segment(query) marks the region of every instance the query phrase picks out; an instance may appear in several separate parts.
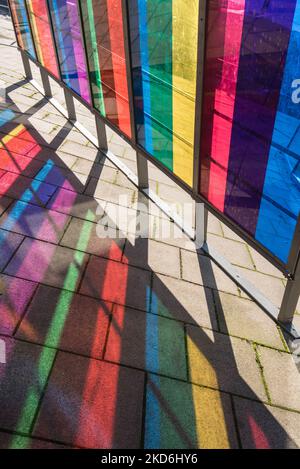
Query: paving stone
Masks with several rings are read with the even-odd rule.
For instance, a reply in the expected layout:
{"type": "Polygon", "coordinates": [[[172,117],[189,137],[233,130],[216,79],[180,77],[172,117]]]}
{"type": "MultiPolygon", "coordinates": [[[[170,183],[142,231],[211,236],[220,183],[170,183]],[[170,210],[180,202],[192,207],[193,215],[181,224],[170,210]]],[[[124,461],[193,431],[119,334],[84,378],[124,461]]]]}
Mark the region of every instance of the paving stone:
{"type": "Polygon", "coordinates": [[[56,190],[56,187],[45,183],[16,174],[17,173],[6,172],[1,178],[0,191],[0,195],[4,195],[10,197],[14,199],[19,199],[25,202],[29,202],[38,205],[45,205],[56,190]]]}
{"type": "Polygon", "coordinates": [[[187,379],[185,341],[183,325],[175,321],[154,315],[145,313],[121,306],[116,306],[113,311],[113,315],[109,333],[105,356],[106,360],[138,368],[184,380],[188,380],[187,379]]]}
{"type": "Polygon", "coordinates": [[[86,270],[80,290],[81,294],[86,294],[93,297],[143,310],[147,311],[150,291],[150,284],[151,276],[150,272],[133,267],[126,264],[92,256],[86,270]]]}
{"type": "Polygon", "coordinates": [[[222,230],[224,234],[224,237],[230,239],[237,241],[242,241],[242,238],[239,236],[233,231],[229,228],[223,223],[221,223],[222,230]]]}
{"type": "Polygon", "coordinates": [[[45,164],[38,174],[37,174],[35,179],[43,181],[46,183],[72,191],[80,193],[84,191],[86,179],[83,174],[73,172],[66,168],[61,168],[54,165],[53,160],[45,164]]]}
{"type": "Polygon", "coordinates": [[[11,207],[0,219],[0,228],[13,231],[19,234],[50,242],[57,243],[62,236],[69,219],[67,215],[55,211],[47,210],[38,206],[17,201],[11,207]]]}
{"type": "Polygon", "coordinates": [[[121,261],[125,240],[120,232],[113,233],[102,225],[74,218],[73,218],[64,235],[61,241],[61,245],[99,256],[118,261],[121,261]]]}
{"type": "Polygon", "coordinates": [[[234,403],[242,446],[243,449],[296,449],[300,447],[300,414],[284,410],[248,400],[239,398],[234,398],[234,403]]]}
{"type": "Polygon", "coordinates": [[[293,358],[290,354],[281,352],[263,347],[259,347],[258,351],[263,370],[264,375],[270,395],[272,404],[300,411],[300,377],[299,372],[293,358]]]}
{"type": "Polygon", "coordinates": [[[59,148],[59,150],[73,155],[79,157],[83,157],[88,160],[93,161],[96,159],[99,152],[96,148],[92,148],[90,147],[84,146],[75,142],[70,141],[66,140],[59,148]]]}
{"type": "Polygon", "coordinates": [[[97,201],[92,197],[81,194],[77,194],[68,190],[60,188],[55,193],[48,203],[47,208],[67,214],[79,218],[86,220],[92,221],[96,220],[104,215],[104,210],[106,203],[102,201],[97,201]]]}
{"type": "Polygon", "coordinates": [[[55,354],[55,350],[45,348],[32,344],[17,341],[7,338],[2,338],[6,345],[6,364],[0,364],[0,390],[1,398],[3,403],[0,416],[0,423],[1,429],[27,433],[30,429],[42,394],[52,366],[55,354]]]}
{"type": "Polygon", "coordinates": [[[119,170],[117,175],[116,184],[118,184],[120,186],[128,188],[134,190],[136,190],[136,186],[131,182],[127,176],[119,170]]]}
{"type": "Polygon", "coordinates": [[[220,330],[225,333],[254,341],[277,349],[284,350],[285,349],[278,330],[274,322],[268,317],[266,313],[253,302],[248,299],[244,299],[231,295],[220,292],[215,294],[217,309],[219,318],[220,330]]]}
{"type": "Polygon", "coordinates": [[[34,433],[37,437],[43,437],[86,448],[135,449],[140,448],[144,383],[144,373],[115,365],[60,352],[56,360],[41,407],[34,433]]]}
{"type": "Polygon", "coordinates": [[[28,281],[2,275],[0,277],[1,292],[0,297],[0,333],[12,335],[17,325],[25,311],[28,304],[36,288],[36,284],[28,281]]]}
{"type": "Polygon", "coordinates": [[[136,209],[130,208],[120,205],[114,204],[109,202],[104,205],[104,201],[98,200],[97,201],[101,206],[105,207],[105,213],[103,218],[98,222],[110,227],[115,228],[119,230],[130,238],[133,242],[137,236],[141,235],[146,238],[154,232],[154,217],[148,216],[145,219],[145,213],[139,213],[136,209]],[[138,229],[140,231],[137,233],[138,229]]]}
{"type": "Polygon", "coordinates": [[[43,164],[41,161],[35,160],[26,156],[13,154],[8,151],[0,149],[0,169],[18,174],[22,174],[23,176],[34,177],[38,172],[41,168],[43,164]]]}
{"type": "Polygon", "coordinates": [[[90,175],[96,177],[97,177],[97,175],[101,173],[102,165],[96,164],[94,162],[87,160],[83,158],[77,158],[76,162],[75,163],[71,169],[75,172],[81,173],[85,175],[90,175]],[[94,166],[96,166],[96,170],[93,170],[94,166]]]}
{"type": "Polygon", "coordinates": [[[209,213],[208,216],[208,231],[210,234],[214,234],[223,237],[223,232],[220,221],[214,216],[213,215],[209,213]]]}
{"type": "Polygon", "coordinates": [[[151,313],[157,314],[182,321],[186,323],[195,324],[214,329],[218,329],[216,314],[212,293],[210,289],[205,289],[201,286],[189,283],[184,281],[161,275],[155,275],[153,280],[151,302],[151,313]]]}
{"type": "Polygon", "coordinates": [[[267,260],[257,252],[257,251],[250,247],[248,247],[255,266],[258,271],[263,273],[266,274],[280,278],[284,277],[282,273],[267,260]]]}
{"type": "Polygon", "coordinates": [[[266,395],[262,379],[253,348],[246,341],[207,330],[202,330],[193,326],[187,326],[187,334],[188,352],[190,371],[190,378],[193,383],[203,385],[247,397],[260,400],[266,400],[266,395]]]}
{"type": "Polygon", "coordinates": [[[181,251],[182,261],[182,279],[211,288],[237,295],[240,293],[235,283],[224,273],[217,267],[215,263],[205,256],[200,256],[195,253],[183,250],[181,251]]]}
{"type": "Polygon", "coordinates": [[[187,250],[195,252],[196,248],[195,243],[186,235],[183,232],[175,223],[168,219],[157,217],[155,217],[155,228],[153,238],[158,241],[187,250]]]}
{"type": "Polygon", "coordinates": [[[109,183],[105,181],[99,181],[95,178],[91,178],[85,191],[85,194],[100,199],[127,207],[132,207],[134,199],[135,192],[127,188],[123,188],[114,184],[109,183]]]}
{"type": "Polygon", "coordinates": [[[145,431],[145,449],[156,449],[233,449],[238,447],[231,405],[229,396],[222,393],[186,383],[175,381],[171,379],[150,375],[148,379],[147,387],[145,431]]]}
{"type": "Polygon", "coordinates": [[[43,148],[38,154],[36,158],[42,161],[47,162],[52,161],[57,167],[68,168],[70,169],[75,164],[78,159],[75,155],[71,155],[67,153],[55,149],[55,151],[49,148],[43,148]]]}
{"type": "Polygon", "coordinates": [[[16,336],[25,340],[96,358],[102,358],[103,351],[108,327],[111,310],[111,305],[94,299],[69,292],[40,285],[19,327],[16,336]]]}
{"type": "Polygon", "coordinates": [[[71,291],[75,291],[78,285],[87,260],[87,255],[81,252],[39,241],[26,238],[8,265],[5,270],[6,273],[30,280],[66,289],[71,291]]]}
{"type": "Polygon", "coordinates": [[[21,236],[17,234],[6,231],[0,229],[0,250],[1,254],[0,259],[0,271],[3,270],[3,269],[23,240],[24,238],[21,236]]]}
{"type": "MultiPolygon", "coordinates": [[[[274,305],[280,307],[284,293],[284,285],[281,279],[273,277],[254,271],[238,267],[240,274],[250,281],[250,282],[268,298],[271,300],[274,305]]],[[[243,297],[248,297],[243,291],[242,293],[241,293],[243,297]]]]}
{"type": "Polygon", "coordinates": [[[123,157],[125,153],[126,148],[124,144],[121,142],[120,142],[121,144],[116,143],[112,142],[110,142],[108,146],[110,151],[116,156],[121,157],[123,157]]]}
{"type": "Polygon", "coordinates": [[[126,147],[125,150],[125,152],[123,156],[124,158],[132,161],[136,161],[136,152],[133,148],[129,147],[126,147]]]}
{"type": "Polygon", "coordinates": [[[211,234],[209,238],[209,243],[210,241],[212,247],[218,251],[221,255],[227,259],[229,259],[232,264],[244,267],[250,269],[255,269],[248,250],[246,244],[225,238],[219,236],[215,236],[211,234]]]}
{"type": "Polygon", "coordinates": [[[124,254],[125,257],[131,265],[148,269],[158,273],[165,274],[174,277],[180,278],[180,264],[179,249],[175,247],[160,243],[150,239],[149,240],[143,239],[136,239],[133,246],[130,242],[126,243],[124,254]]]}
{"type": "Polygon", "coordinates": [[[12,203],[13,199],[11,199],[8,197],[0,196],[0,217],[10,205],[12,203]]]}

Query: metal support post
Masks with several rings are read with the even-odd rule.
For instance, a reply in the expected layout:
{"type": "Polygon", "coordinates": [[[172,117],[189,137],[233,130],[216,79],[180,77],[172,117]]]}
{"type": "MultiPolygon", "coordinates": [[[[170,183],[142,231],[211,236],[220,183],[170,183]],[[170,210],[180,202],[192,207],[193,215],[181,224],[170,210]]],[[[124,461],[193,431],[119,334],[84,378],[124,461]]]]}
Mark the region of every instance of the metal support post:
{"type": "Polygon", "coordinates": [[[108,151],[107,134],[106,131],[106,127],[104,121],[97,116],[95,116],[95,121],[97,134],[98,142],[98,148],[103,151],[106,152],[108,151]]]}
{"type": "Polygon", "coordinates": [[[30,61],[27,55],[24,51],[20,50],[23,65],[25,73],[25,75],[28,80],[32,80],[32,73],[31,68],[30,61]]]}
{"type": "Polygon", "coordinates": [[[138,183],[139,189],[148,189],[149,187],[148,165],[148,162],[146,158],[138,152],[137,153],[137,165],[138,183]]]}
{"type": "Polygon", "coordinates": [[[74,99],[71,93],[65,88],[64,89],[64,93],[67,111],[69,120],[72,121],[76,121],[76,112],[75,108],[74,99]]]}
{"type": "Polygon", "coordinates": [[[48,98],[51,98],[52,96],[52,91],[49,78],[49,74],[47,72],[44,68],[40,68],[41,79],[42,81],[44,91],[44,95],[48,98]]]}
{"type": "Polygon", "coordinates": [[[294,318],[295,313],[300,295],[300,263],[298,263],[296,274],[293,278],[288,280],[283,299],[278,318],[279,322],[286,324],[292,323],[294,318]]]}
{"type": "Polygon", "coordinates": [[[284,295],[279,314],[278,319],[281,323],[286,324],[292,323],[297,306],[300,294],[300,215],[299,215],[295,231],[291,248],[290,253],[288,264],[288,270],[291,274],[288,280],[284,295]]]}
{"type": "Polygon", "coordinates": [[[208,211],[204,203],[200,203],[196,201],[195,202],[195,241],[196,249],[199,250],[206,244],[207,240],[208,217],[208,211]]]}

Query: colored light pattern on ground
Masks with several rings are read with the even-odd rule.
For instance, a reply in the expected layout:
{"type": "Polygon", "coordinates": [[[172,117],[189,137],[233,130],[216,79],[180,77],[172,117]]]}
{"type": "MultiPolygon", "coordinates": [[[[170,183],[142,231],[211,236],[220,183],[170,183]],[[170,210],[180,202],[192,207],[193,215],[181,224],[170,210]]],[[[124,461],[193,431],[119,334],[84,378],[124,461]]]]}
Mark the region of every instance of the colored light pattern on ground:
{"type": "MultiPolygon", "coordinates": [[[[130,275],[130,258],[123,257],[122,263],[108,260],[103,263],[104,274],[96,294],[117,302],[111,311],[110,306],[97,302],[94,311],[93,335],[87,356],[99,358],[88,360],[88,366],[82,370],[82,380],[79,388],[73,391],[76,395],[76,406],[66,393],[47,384],[57,356],[57,348],[65,347],[63,340],[72,307],[76,312],[75,292],[91,235],[92,221],[96,221],[94,213],[87,209],[82,227],[78,234],[72,260],[68,266],[61,289],[56,291],[43,335],[30,320],[30,316],[23,317],[19,329],[26,340],[45,345],[37,356],[37,363],[33,364],[36,383],[24,388],[15,425],[16,434],[11,436],[9,446],[13,448],[29,448],[33,441],[25,435],[31,432],[34,419],[46,386],[50,387],[52,401],[58,395],[60,410],[64,425],[72,434],[71,444],[76,446],[113,448],[118,445],[119,426],[123,418],[119,408],[124,391],[123,368],[116,365],[129,358],[127,338],[131,334],[129,323],[130,312],[126,308],[128,289],[134,287],[130,275]],[[109,359],[114,363],[107,372],[107,363],[98,360],[103,358],[105,330],[103,324],[110,327],[108,347],[110,351],[109,359]]],[[[166,364],[166,344],[169,349],[173,341],[177,350],[181,347],[176,341],[181,331],[173,311],[169,310],[151,290],[150,285],[145,285],[144,300],[148,313],[141,311],[136,312],[144,322],[144,334],[139,358],[144,368],[150,371],[146,387],[144,448],[227,448],[231,446],[227,424],[224,414],[224,396],[221,392],[203,388],[186,382],[176,382],[160,375],[166,364]],[[162,314],[174,319],[174,329],[165,329],[162,314]],[[210,432],[206,430],[209,421],[210,432]]],[[[38,252],[39,268],[35,283],[12,277],[1,308],[1,327],[6,324],[9,330],[14,330],[37,287],[37,283],[43,283],[50,268],[59,238],[53,237],[62,227],[62,218],[70,215],[77,198],[76,190],[71,191],[72,181],[65,184],[61,181],[53,200],[61,201],[56,209],[64,207],[65,214],[54,214],[45,210],[44,217],[36,218],[38,211],[43,209],[36,205],[35,194],[39,184],[45,184],[52,172],[59,171],[52,160],[44,161],[37,180],[33,180],[20,196],[20,200],[13,203],[0,226],[1,230],[18,232],[17,226],[21,227],[29,238],[40,238],[45,231],[51,234],[51,242],[45,252],[38,252]],[[14,294],[21,289],[22,299],[14,294]],[[64,194],[68,203],[63,205],[64,194]],[[52,225],[51,229],[45,230],[46,225],[52,225]]],[[[32,136],[24,125],[18,125],[0,140],[5,149],[0,155],[0,163],[6,172],[15,171],[7,156],[13,154],[17,158],[26,158],[30,151],[32,163],[42,147],[32,136]]],[[[32,260],[38,248],[38,242],[33,240],[15,268],[14,275],[25,276],[32,270],[32,260]]],[[[255,447],[269,447],[268,438],[255,415],[248,415],[248,424],[255,447]]],[[[7,365],[0,370],[1,381],[16,366],[17,350],[11,344],[7,350],[7,365]]],[[[215,386],[218,387],[218,376],[209,360],[188,336],[188,347],[193,347],[197,356],[215,376],[215,386]]],[[[190,363],[191,382],[196,381],[192,363],[190,363]]],[[[183,365],[177,360],[173,365],[174,371],[183,365]]],[[[118,247],[112,244],[111,249],[113,259],[118,247]]],[[[29,167],[24,166],[18,170],[18,177],[29,167]]],[[[36,305],[41,315],[41,302],[36,305]]]]}
{"type": "Polygon", "coordinates": [[[89,69],[95,108],[128,136],[131,137],[131,125],[126,67],[122,9],[122,4],[121,0],[84,0],[79,2],[81,6],[85,39],[86,43],[89,69]]]}
{"type": "Polygon", "coordinates": [[[200,191],[212,205],[230,218],[284,263],[287,263],[300,208],[300,190],[297,170],[300,157],[299,144],[299,105],[292,101],[292,82],[300,76],[299,59],[300,54],[299,37],[300,2],[296,0],[290,0],[284,3],[247,0],[240,1],[232,0],[220,1],[209,4],[206,50],[201,161],[200,191]]]}
{"type": "Polygon", "coordinates": [[[59,74],[56,59],[52,35],[49,22],[47,3],[46,0],[26,0],[27,2],[30,23],[32,28],[31,30],[37,53],[37,59],[48,71],[58,78],[59,74]]]}
{"type": "Polygon", "coordinates": [[[145,2],[141,0],[129,0],[130,24],[134,93],[135,112],[137,124],[138,141],[147,151],[161,162],[191,187],[193,176],[193,158],[196,81],[197,56],[198,18],[198,1],[170,0],[163,1],[153,0],[145,2]]]}
{"type": "Polygon", "coordinates": [[[63,81],[74,91],[86,101],[91,104],[88,79],[85,58],[85,53],[81,31],[79,12],[76,1],[58,0],[49,0],[50,10],[54,31],[56,46],[58,53],[61,72],[63,81]]]}
{"type": "Polygon", "coordinates": [[[25,0],[11,0],[10,3],[12,14],[12,18],[14,22],[18,43],[19,47],[30,54],[34,59],[36,56],[31,34],[30,29],[28,17],[25,4],[25,0]]]}

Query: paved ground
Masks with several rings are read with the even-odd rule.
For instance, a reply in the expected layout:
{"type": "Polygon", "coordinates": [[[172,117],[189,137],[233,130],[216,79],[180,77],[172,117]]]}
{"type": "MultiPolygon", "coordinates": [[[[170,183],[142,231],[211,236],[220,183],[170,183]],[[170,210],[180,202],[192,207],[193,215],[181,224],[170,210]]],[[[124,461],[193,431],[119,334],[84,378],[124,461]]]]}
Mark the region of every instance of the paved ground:
{"type": "MultiPolygon", "coordinates": [[[[300,446],[300,378],[297,368],[281,333],[271,320],[251,301],[206,256],[198,256],[188,238],[178,238],[178,232],[163,214],[137,192],[136,188],[23,79],[20,58],[15,48],[10,22],[2,17],[0,21],[0,80],[6,89],[7,100],[0,106],[0,268],[3,293],[0,297],[0,339],[5,341],[7,364],[0,364],[0,447],[37,448],[73,447],[138,448],[291,448],[300,446]],[[136,239],[138,201],[143,203],[143,221],[148,227],[148,238],[136,239]],[[118,228],[114,239],[104,239],[106,225],[118,228]],[[175,230],[172,236],[166,237],[161,234],[166,229],[175,230]]],[[[211,216],[209,223],[209,241],[231,259],[248,278],[279,304],[285,286],[281,274],[228,229],[211,216]]],[[[162,198],[171,202],[188,201],[188,197],[151,166],[150,171],[151,185],[162,198]]],[[[135,170],[135,153],[118,137],[108,130],[109,148],[135,170]]],[[[77,113],[91,131],[94,123],[80,105],[77,113]]],[[[54,87],[59,101],[62,94],[54,87]]]]}

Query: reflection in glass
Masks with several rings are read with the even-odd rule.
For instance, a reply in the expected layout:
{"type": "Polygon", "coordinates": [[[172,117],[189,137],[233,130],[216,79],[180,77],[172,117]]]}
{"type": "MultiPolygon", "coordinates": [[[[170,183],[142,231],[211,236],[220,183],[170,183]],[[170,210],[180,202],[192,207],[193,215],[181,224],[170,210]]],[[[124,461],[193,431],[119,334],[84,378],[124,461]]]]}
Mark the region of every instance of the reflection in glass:
{"type": "Polygon", "coordinates": [[[146,2],[142,0],[129,0],[130,30],[130,36],[132,55],[135,112],[137,124],[138,143],[142,145],[147,151],[188,184],[192,186],[193,172],[193,155],[195,108],[197,53],[198,27],[198,1],[194,0],[187,2],[183,0],[150,0],[146,2]]]}
{"type": "Polygon", "coordinates": [[[11,0],[10,3],[12,13],[12,17],[16,32],[17,39],[19,47],[25,51],[26,51],[34,58],[36,57],[32,40],[30,30],[26,8],[24,0],[11,0]]]}
{"type": "Polygon", "coordinates": [[[214,0],[209,3],[205,66],[204,101],[202,137],[200,191],[217,209],[224,213],[255,238],[283,262],[287,262],[300,205],[300,192],[298,164],[300,157],[300,107],[292,101],[292,81],[300,77],[300,46],[299,41],[300,1],[292,0],[267,2],[254,0],[214,0]]]}
{"type": "Polygon", "coordinates": [[[121,130],[130,137],[131,131],[127,76],[126,71],[124,36],[122,10],[122,0],[79,0],[82,12],[85,39],[87,47],[88,60],[94,103],[95,108],[121,130]]]}
{"type": "Polygon", "coordinates": [[[53,74],[57,77],[59,76],[57,66],[54,47],[52,38],[47,9],[47,4],[46,0],[27,0],[27,4],[32,31],[39,62],[53,74]]]}
{"type": "Polygon", "coordinates": [[[63,81],[74,91],[86,101],[90,103],[90,99],[89,86],[85,61],[85,54],[81,35],[80,18],[78,13],[77,2],[74,0],[50,0],[49,2],[53,25],[55,38],[59,59],[62,77],[63,81]]]}

